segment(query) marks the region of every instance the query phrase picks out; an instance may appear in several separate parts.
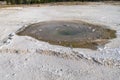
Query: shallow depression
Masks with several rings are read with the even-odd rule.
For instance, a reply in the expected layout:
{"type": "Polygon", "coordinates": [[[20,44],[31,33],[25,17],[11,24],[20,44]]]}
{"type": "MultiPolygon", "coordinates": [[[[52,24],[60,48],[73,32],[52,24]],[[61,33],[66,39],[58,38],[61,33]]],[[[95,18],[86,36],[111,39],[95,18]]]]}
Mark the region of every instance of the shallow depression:
{"type": "Polygon", "coordinates": [[[117,32],[114,30],[108,29],[104,26],[97,25],[91,24],[85,22],[79,21],[50,21],[46,22],[41,22],[29,25],[29,26],[22,30],[20,30],[16,33],[21,36],[26,36],[24,35],[30,36],[39,40],[45,41],[50,43],[52,44],[65,46],[70,47],[78,48],[82,48],[97,49],[97,47],[103,45],[108,42],[108,40],[116,37],[115,33],[117,32]]]}

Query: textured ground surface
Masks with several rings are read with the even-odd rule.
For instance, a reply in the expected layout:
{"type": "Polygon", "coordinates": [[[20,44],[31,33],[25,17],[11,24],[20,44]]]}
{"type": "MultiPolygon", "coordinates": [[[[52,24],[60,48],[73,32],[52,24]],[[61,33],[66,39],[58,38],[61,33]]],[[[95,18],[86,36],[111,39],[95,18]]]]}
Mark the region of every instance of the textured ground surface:
{"type": "Polygon", "coordinates": [[[120,6],[118,5],[103,4],[99,5],[87,5],[55,6],[33,7],[15,7],[1,8],[0,11],[0,80],[89,80],[120,80],[120,42],[119,44],[120,38],[120,6]],[[60,20],[80,20],[95,24],[104,25],[108,26],[108,28],[113,29],[117,31],[116,36],[117,34],[117,38],[110,41],[110,43],[109,43],[95,51],[88,49],[81,49],[77,48],[71,49],[71,48],[54,45],[50,45],[50,44],[45,42],[39,41],[30,37],[26,36],[19,36],[15,34],[16,31],[21,28],[25,27],[30,24],[43,21],[60,20]]]}

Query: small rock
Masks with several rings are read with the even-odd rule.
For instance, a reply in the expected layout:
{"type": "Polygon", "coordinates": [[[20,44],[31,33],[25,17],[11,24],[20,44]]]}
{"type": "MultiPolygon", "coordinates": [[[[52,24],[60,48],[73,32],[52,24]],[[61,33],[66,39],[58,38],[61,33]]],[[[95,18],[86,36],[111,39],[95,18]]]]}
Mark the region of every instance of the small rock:
{"type": "Polygon", "coordinates": [[[26,61],[29,59],[25,58],[25,62],[26,61]]]}
{"type": "Polygon", "coordinates": [[[10,37],[14,36],[14,33],[12,33],[8,35],[10,37]]]}
{"type": "Polygon", "coordinates": [[[42,30],[43,29],[39,29],[40,33],[42,30]]]}
{"type": "Polygon", "coordinates": [[[82,54],[78,54],[80,55],[77,55],[77,57],[82,59],[84,56],[82,54]]]}
{"type": "Polygon", "coordinates": [[[96,30],[97,29],[92,29],[92,32],[95,32],[96,30]]]}
{"type": "Polygon", "coordinates": [[[13,73],[12,76],[15,76],[17,74],[13,73]]]}
{"type": "Polygon", "coordinates": [[[11,37],[7,38],[11,40],[12,38],[11,37]]]}
{"type": "Polygon", "coordinates": [[[17,50],[15,50],[15,53],[19,53],[19,51],[17,50]]]}
{"type": "Polygon", "coordinates": [[[61,68],[60,71],[63,71],[61,68]]]}

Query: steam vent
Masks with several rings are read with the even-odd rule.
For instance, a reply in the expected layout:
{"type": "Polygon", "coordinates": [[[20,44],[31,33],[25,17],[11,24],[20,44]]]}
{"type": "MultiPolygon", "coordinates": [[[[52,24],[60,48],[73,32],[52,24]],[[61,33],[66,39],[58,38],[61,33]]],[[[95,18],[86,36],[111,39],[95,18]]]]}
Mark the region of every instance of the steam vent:
{"type": "Polygon", "coordinates": [[[103,26],[91,24],[85,22],[79,21],[49,21],[47,22],[41,22],[33,24],[30,25],[23,29],[18,31],[17,34],[21,36],[30,36],[37,39],[41,41],[49,42],[51,44],[55,45],[59,45],[68,47],[79,48],[85,48],[94,49],[94,50],[98,48],[100,46],[104,46],[108,41],[108,40],[116,37],[115,33],[117,32],[115,30],[107,29],[106,26],[103,26]]]}

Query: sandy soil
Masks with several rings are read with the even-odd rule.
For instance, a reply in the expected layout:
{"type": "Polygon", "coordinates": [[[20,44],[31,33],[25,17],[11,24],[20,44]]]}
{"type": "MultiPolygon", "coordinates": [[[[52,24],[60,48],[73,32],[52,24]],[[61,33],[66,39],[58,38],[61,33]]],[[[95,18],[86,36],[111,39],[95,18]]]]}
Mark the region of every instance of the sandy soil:
{"type": "Polygon", "coordinates": [[[63,5],[58,6],[54,6],[32,7],[13,7],[1,8],[0,11],[0,60],[0,80],[89,80],[120,80],[120,42],[119,44],[120,38],[120,6],[118,5],[102,4],[101,5],[95,4],[97,5],[71,5],[67,6],[63,5]],[[113,29],[117,31],[116,35],[118,37],[112,40],[107,44],[103,47],[99,47],[99,49],[94,51],[95,50],[86,49],[74,48],[72,49],[68,47],[64,47],[50,44],[42,41],[39,41],[30,37],[26,36],[19,36],[14,33],[19,30],[21,28],[23,28],[30,24],[38,22],[46,21],[50,21],[53,20],[80,20],[91,23],[102,25],[104,25],[111,29],[113,29]]]}

